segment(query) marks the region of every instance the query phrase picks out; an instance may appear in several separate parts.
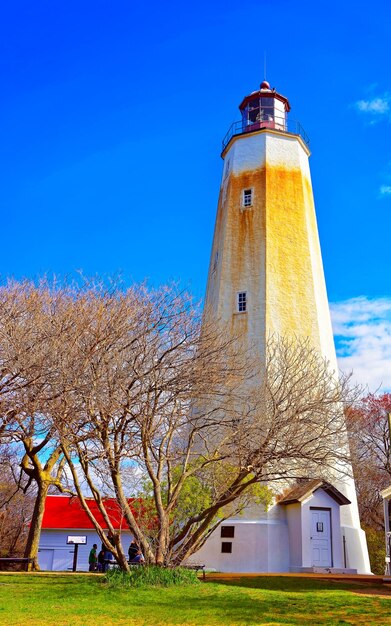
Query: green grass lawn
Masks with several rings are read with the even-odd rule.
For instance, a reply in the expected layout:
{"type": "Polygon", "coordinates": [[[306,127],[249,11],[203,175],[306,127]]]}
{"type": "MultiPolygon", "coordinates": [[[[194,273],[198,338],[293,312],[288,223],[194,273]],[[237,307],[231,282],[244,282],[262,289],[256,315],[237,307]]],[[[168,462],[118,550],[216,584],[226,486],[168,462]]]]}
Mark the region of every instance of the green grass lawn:
{"type": "MultiPolygon", "coordinates": [[[[182,587],[139,589],[117,589],[108,587],[102,576],[48,574],[34,575],[1,573],[0,578],[0,624],[13,625],[90,625],[95,626],[121,624],[142,626],[169,625],[225,626],[260,625],[344,625],[359,624],[365,626],[391,624],[391,598],[369,595],[372,586],[302,578],[261,577],[201,583],[194,586],[182,587]]],[[[380,589],[379,594],[387,592],[380,589]]]]}

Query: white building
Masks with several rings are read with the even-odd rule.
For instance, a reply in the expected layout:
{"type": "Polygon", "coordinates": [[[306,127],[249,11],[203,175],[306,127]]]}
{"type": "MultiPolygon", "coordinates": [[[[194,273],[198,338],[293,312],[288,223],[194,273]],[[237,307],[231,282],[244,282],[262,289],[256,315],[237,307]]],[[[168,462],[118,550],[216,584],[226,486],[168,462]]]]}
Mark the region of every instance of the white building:
{"type": "MultiPolygon", "coordinates": [[[[301,125],[287,119],[290,108],[288,100],[264,81],[258,90],[245,97],[240,106],[242,119],[231,127],[224,140],[222,156],[224,164],[206,294],[205,317],[217,320],[224,332],[241,337],[245,348],[256,352],[260,360],[264,359],[266,341],[269,335],[308,338],[313,346],[328,360],[333,370],[338,372],[321,255],[310,175],[308,142],[301,125]]],[[[222,571],[270,572],[307,571],[322,568],[329,570],[349,569],[368,574],[370,569],[365,535],[360,526],[354,480],[336,478],[332,486],[308,475],[308,482],[292,487],[292,492],[267,511],[249,512],[242,517],[230,520],[211,537],[194,558],[222,571]]]]}

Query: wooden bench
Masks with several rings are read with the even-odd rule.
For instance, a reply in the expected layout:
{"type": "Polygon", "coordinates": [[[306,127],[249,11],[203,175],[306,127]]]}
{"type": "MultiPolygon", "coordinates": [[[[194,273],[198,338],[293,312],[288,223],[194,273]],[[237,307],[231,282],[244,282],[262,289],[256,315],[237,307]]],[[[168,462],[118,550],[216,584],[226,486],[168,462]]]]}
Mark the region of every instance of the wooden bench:
{"type": "MultiPolygon", "coordinates": [[[[112,559],[105,559],[104,562],[104,570],[96,570],[99,571],[103,571],[103,572],[114,569],[114,568],[118,568],[119,566],[116,560],[112,559]]],[[[140,562],[137,562],[127,561],[130,568],[142,566],[145,564],[144,561],[140,562]]]]}
{"type": "Polygon", "coordinates": [[[7,570],[3,570],[2,566],[4,565],[11,564],[20,564],[24,566],[24,570],[27,571],[29,563],[32,563],[34,559],[30,558],[22,557],[1,557],[0,560],[0,571],[5,571],[7,570]]]}
{"type": "Polygon", "coordinates": [[[205,564],[184,564],[180,566],[185,568],[193,570],[197,572],[201,570],[202,572],[202,577],[204,582],[205,580],[205,573],[206,575],[205,568],[205,564]]]}

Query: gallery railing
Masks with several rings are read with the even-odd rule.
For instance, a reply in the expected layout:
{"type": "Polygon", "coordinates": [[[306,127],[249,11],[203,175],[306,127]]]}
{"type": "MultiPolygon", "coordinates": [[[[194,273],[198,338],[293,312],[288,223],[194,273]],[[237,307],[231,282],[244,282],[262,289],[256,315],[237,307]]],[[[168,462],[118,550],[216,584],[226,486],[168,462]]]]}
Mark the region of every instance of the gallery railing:
{"type": "Polygon", "coordinates": [[[244,121],[242,120],[235,122],[231,125],[222,142],[222,151],[224,151],[231,139],[235,136],[250,133],[264,129],[270,129],[282,132],[300,136],[308,147],[309,145],[309,139],[301,124],[297,121],[280,118],[276,118],[272,119],[268,119],[251,121],[251,120],[244,121]]]}

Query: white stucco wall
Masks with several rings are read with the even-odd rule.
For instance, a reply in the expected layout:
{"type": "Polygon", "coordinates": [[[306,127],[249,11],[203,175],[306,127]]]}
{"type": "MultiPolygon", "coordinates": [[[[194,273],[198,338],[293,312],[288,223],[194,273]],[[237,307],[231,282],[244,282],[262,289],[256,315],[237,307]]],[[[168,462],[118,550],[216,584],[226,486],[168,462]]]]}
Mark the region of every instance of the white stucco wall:
{"type": "Polygon", "coordinates": [[[208,568],[212,568],[222,572],[289,572],[289,550],[288,529],[286,521],[278,520],[254,520],[232,519],[224,522],[223,526],[235,526],[235,535],[233,539],[221,537],[221,526],[216,530],[201,549],[191,558],[191,562],[204,564],[208,568]],[[223,541],[232,541],[232,554],[221,553],[221,545],[223,541]]]}
{"type": "Polygon", "coordinates": [[[345,536],[346,544],[347,567],[350,568],[356,569],[359,574],[367,574],[371,572],[370,564],[367,547],[365,532],[360,528],[349,526],[342,526],[342,536],[345,536]]]}
{"type": "Polygon", "coordinates": [[[244,134],[234,140],[224,157],[224,161],[229,161],[230,165],[230,171],[235,174],[258,169],[266,164],[273,166],[283,165],[285,167],[303,169],[304,175],[309,175],[309,165],[308,161],[309,151],[304,145],[302,141],[295,136],[284,135],[282,136],[272,131],[265,132],[244,134]]]}
{"type": "Polygon", "coordinates": [[[302,567],[302,540],[301,503],[293,503],[286,506],[288,529],[290,552],[290,568],[295,568],[302,567]]]}

